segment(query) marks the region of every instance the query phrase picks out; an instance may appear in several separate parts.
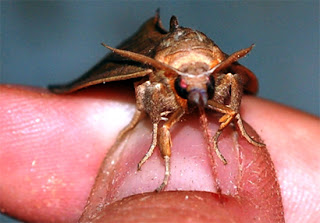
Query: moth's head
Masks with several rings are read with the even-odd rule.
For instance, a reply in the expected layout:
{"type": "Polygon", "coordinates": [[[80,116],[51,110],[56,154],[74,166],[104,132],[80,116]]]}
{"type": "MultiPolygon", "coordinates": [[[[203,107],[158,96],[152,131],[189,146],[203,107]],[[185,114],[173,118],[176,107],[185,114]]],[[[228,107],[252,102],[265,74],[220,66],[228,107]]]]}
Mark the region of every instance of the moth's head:
{"type": "Polygon", "coordinates": [[[212,99],[214,93],[215,81],[213,76],[212,75],[200,74],[201,75],[184,74],[182,73],[177,76],[174,83],[174,87],[179,97],[184,98],[182,99],[187,99],[189,105],[191,106],[202,107],[206,107],[207,105],[208,100],[212,99]]]}
{"type": "Polygon", "coordinates": [[[174,88],[180,98],[187,99],[189,106],[206,107],[208,100],[212,99],[214,92],[215,82],[214,78],[211,74],[210,70],[224,59],[224,55],[216,45],[207,36],[200,32],[192,29],[179,26],[176,16],[172,16],[170,23],[170,31],[166,38],[164,38],[157,49],[157,54],[155,57],[158,61],[162,62],[177,70],[178,73],[174,81],[174,88]]]}

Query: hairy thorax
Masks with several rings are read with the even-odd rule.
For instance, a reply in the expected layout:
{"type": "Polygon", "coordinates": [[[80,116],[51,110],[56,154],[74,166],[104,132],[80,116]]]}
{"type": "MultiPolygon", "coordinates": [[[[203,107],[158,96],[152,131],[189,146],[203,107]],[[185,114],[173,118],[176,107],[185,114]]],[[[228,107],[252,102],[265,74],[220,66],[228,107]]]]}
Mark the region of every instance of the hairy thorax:
{"type": "Polygon", "coordinates": [[[193,74],[198,74],[207,71],[211,68],[215,66],[225,59],[225,56],[219,48],[214,43],[214,42],[201,32],[186,28],[181,27],[174,32],[169,34],[166,38],[164,38],[156,49],[157,53],[155,59],[172,67],[178,70],[183,72],[187,72],[193,74]],[[201,64],[207,64],[205,65],[197,66],[201,64]],[[196,70],[199,66],[200,70],[196,70]],[[188,70],[185,70],[187,66],[188,70]]]}

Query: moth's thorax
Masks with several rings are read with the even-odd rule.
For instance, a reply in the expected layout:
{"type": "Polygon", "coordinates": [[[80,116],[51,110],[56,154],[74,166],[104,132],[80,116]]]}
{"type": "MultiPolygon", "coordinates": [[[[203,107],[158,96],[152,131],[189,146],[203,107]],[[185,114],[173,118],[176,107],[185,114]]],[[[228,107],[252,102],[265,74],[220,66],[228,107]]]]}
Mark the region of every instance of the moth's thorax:
{"type": "Polygon", "coordinates": [[[178,70],[182,72],[182,73],[191,74],[195,75],[196,76],[205,72],[211,69],[208,63],[196,61],[192,61],[187,63],[183,63],[179,66],[178,70]]]}
{"type": "Polygon", "coordinates": [[[193,71],[200,70],[204,67],[208,70],[218,64],[225,59],[225,56],[221,50],[216,46],[212,40],[202,33],[188,28],[179,28],[171,33],[170,33],[164,38],[156,49],[155,59],[163,63],[167,64],[176,69],[180,71],[185,72],[187,66],[192,66],[197,68],[191,68],[188,70],[193,71]],[[202,65],[206,63],[206,66],[202,65]],[[198,68],[196,66],[202,66],[198,68]]]}

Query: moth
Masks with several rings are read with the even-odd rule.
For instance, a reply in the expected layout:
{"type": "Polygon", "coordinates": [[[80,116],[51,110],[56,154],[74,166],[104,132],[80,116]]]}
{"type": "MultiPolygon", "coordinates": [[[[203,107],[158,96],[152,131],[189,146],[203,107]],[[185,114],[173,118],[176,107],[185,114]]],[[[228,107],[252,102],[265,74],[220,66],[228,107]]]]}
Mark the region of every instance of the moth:
{"type": "Polygon", "coordinates": [[[225,53],[209,38],[201,32],[180,26],[176,17],[171,16],[169,32],[163,27],[158,12],[154,17],[145,22],[135,34],[116,49],[103,43],[101,44],[113,52],[98,64],[78,79],[66,85],[53,85],[48,87],[52,92],[60,94],[70,93],[90,86],[108,82],[132,79],[137,80],[135,83],[136,111],[132,120],[119,134],[115,143],[119,143],[129,131],[133,130],[143,115],[147,114],[152,123],[152,141],[147,152],[138,164],[139,171],[158,145],[161,155],[164,160],[165,170],[163,181],[156,190],[161,192],[168,183],[170,175],[171,138],[170,131],[175,124],[186,114],[199,111],[201,117],[205,117],[205,110],[211,110],[223,114],[219,120],[219,128],[210,140],[216,154],[225,165],[227,161],[219,150],[218,143],[219,137],[224,129],[232,123],[237,126],[241,135],[250,143],[256,146],[261,147],[266,146],[249,135],[244,128],[239,109],[243,93],[256,94],[258,90],[258,81],[253,72],[236,61],[247,55],[251,50],[253,46],[243,49],[229,55],[225,53]]]}

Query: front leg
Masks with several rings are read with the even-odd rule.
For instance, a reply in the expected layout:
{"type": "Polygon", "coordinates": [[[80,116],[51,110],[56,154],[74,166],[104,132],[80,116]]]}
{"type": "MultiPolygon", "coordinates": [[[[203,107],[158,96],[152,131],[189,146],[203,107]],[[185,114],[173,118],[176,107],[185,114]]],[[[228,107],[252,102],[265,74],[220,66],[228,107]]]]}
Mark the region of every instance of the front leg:
{"type": "Polygon", "coordinates": [[[228,73],[223,78],[220,85],[217,89],[218,91],[216,92],[217,98],[220,103],[216,102],[212,100],[208,101],[208,107],[224,114],[219,120],[220,125],[219,128],[213,137],[213,143],[215,151],[217,155],[224,164],[228,164],[226,160],[221,153],[218,147],[218,140],[224,128],[228,126],[234,119],[238,119],[236,123],[240,131],[242,136],[250,143],[256,146],[264,148],[265,144],[255,141],[246,131],[243,124],[239,110],[240,105],[243,92],[242,83],[243,81],[241,75],[228,73]],[[218,97],[222,95],[226,96],[230,90],[231,93],[230,98],[230,102],[227,106],[221,103],[225,102],[218,97]]]}
{"type": "Polygon", "coordinates": [[[152,140],[151,146],[150,146],[148,151],[141,160],[138,165],[138,170],[140,170],[143,164],[150,158],[153,153],[156,146],[158,144],[161,154],[165,162],[165,172],[163,181],[159,187],[155,190],[158,192],[162,191],[166,186],[168,183],[170,175],[170,163],[171,151],[172,143],[171,138],[170,129],[174,124],[180,120],[184,113],[182,109],[179,109],[171,115],[171,116],[162,126],[159,130],[159,133],[158,130],[158,123],[154,123],[153,125],[152,140]]]}
{"type": "Polygon", "coordinates": [[[170,129],[175,123],[179,121],[182,116],[183,116],[184,112],[182,109],[179,109],[173,113],[170,117],[163,125],[159,130],[158,138],[159,142],[160,143],[158,143],[161,154],[165,162],[165,172],[163,181],[160,186],[156,189],[157,192],[161,191],[165,188],[168,183],[168,182],[170,175],[170,163],[171,151],[172,143],[171,138],[170,129]]]}
{"type": "Polygon", "coordinates": [[[150,158],[153,153],[155,148],[157,145],[158,129],[158,123],[156,122],[157,123],[153,123],[152,137],[152,141],[150,146],[147,152],[144,156],[140,161],[138,164],[138,170],[141,170],[142,165],[150,158]]]}
{"type": "Polygon", "coordinates": [[[239,110],[240,105],[243,92],[243,88],[241,83],[243,82],[242,77],[242,76],[238,74],[233,74],[235,75],[230,75],[231,86],[231,90],[230,107],[232,109],[236,112],[235,117],[237,121],[236,123],[240,131],[242,136],[250,143],[255,146],[260,147],[264,147],[265,145],[266,144],[257,141],[250,136],[245,129],[242,120],[239,110]]]}
{"type": "Polygon", "coordinates": [[[152,141],[150,146],[147,152],[141,160],[138,165],[138,170],[140,170],[143,164],[150,158],[153,153],[156,146],[158,145],[165,162],[165,174],[164,179],[162,183],[157,189],[158,192],[164,189],[168,182],[170,174],[170,166],[171,146],[171,142],[170,129],[181,117],[184,113],[184,111],[177,103],[174,95],[171,91],[166,88],[164,84],[157,82],[153,83],[149,81],[146,81],[141,84],[135,86],[136,90],[137,106],[138,110],[142,110],[146,112],[150,117],[151,121],[153,125],[152,136],[152,141]],[[159,129],[159,123],[165,120],[165,122],[159,129]]]}

